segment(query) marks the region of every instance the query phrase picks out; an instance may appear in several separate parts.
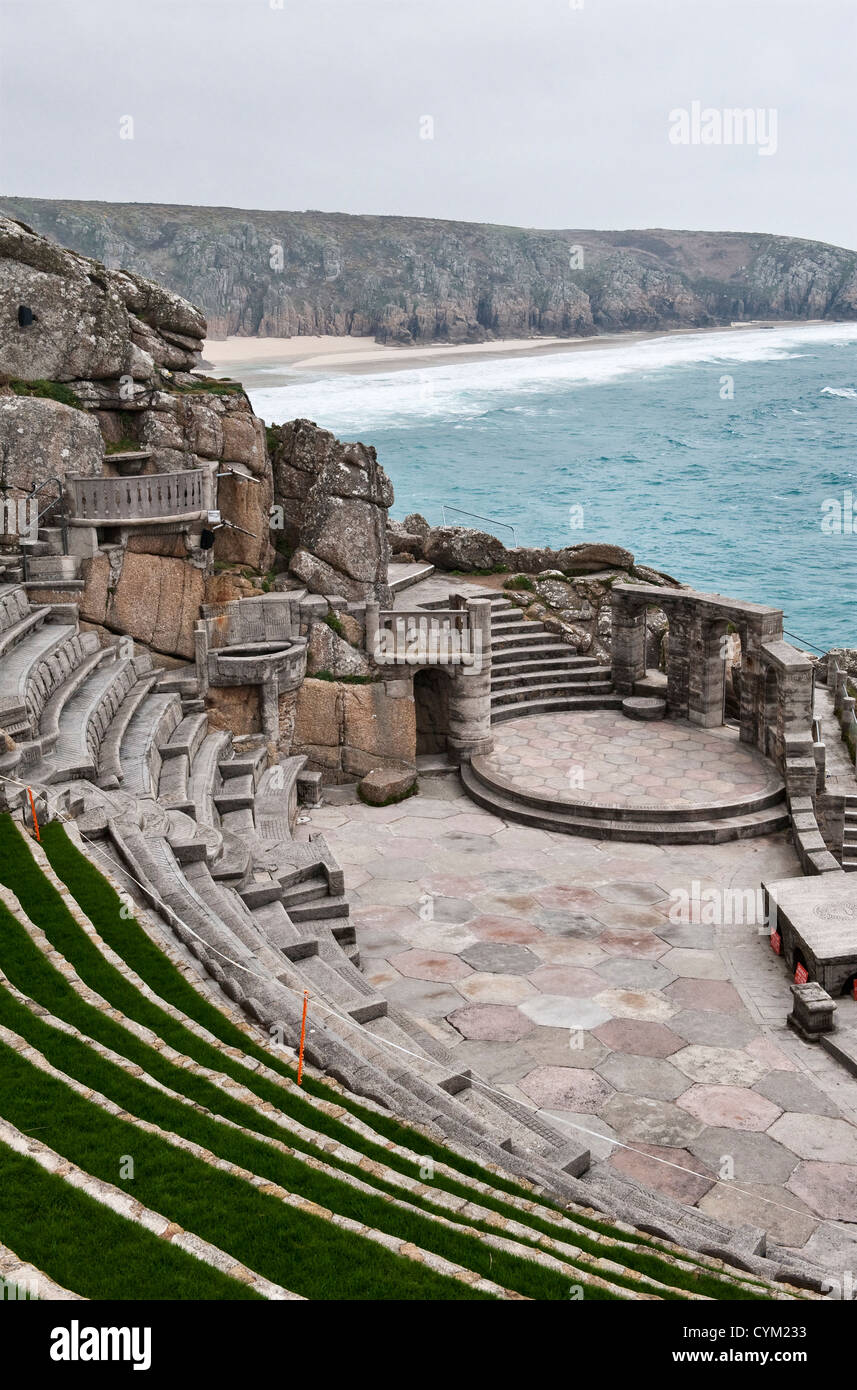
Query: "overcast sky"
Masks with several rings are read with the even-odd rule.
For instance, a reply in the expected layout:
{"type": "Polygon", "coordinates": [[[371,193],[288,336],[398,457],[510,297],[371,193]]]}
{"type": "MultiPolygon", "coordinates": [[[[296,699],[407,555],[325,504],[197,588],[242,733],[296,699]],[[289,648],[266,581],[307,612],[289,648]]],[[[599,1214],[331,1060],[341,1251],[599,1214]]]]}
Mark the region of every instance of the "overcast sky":
{"type": "Polygon", "coordinates": [[[855,177],[857,0],[477,0],[0,0],[0,193],[32,196],[417,215],[546,227],[673,227],[767,231],[818,238],[857,248],[857,181],[855,177]],[[678,144],[670,141],[671,112],[701,108],[763,111],[769,154],[758,144],[678,144]],[[133,117],[133,139],[120,139],[121,118],[133,117]]]}

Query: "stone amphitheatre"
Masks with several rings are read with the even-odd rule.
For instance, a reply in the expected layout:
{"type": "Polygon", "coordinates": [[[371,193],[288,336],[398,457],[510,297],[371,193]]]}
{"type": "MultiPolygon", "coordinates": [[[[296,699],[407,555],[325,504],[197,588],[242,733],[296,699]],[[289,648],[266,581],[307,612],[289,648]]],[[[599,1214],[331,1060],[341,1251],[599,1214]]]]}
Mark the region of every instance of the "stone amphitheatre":
{"type": "Polygon", "coordinates": [[[689,588],[612,544],[508,550],[487,533],[388,519],[394,491],[371,446],[342,443],[309,420],[264,425],[238,382],[205,375],[201,313],[161,286],[66,251],[17,222],[0,218],[0,1176],[0,1278],[41,1298],[817,1300],[857,1257],[857,800],[855,704],[845,656],[812,657],[786,641],[780,610],[689,588]]]}

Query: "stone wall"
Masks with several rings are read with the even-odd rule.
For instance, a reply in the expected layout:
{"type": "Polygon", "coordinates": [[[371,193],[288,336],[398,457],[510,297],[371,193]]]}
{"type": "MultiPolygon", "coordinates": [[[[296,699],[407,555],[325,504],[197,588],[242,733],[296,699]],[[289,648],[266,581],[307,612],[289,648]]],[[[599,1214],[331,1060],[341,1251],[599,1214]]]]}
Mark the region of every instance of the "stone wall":
{"type": "Polygon", "coordinates": [[[414,768],[416,753],[416,716],[411,682],[405,678],[362,684],[354,684],[307,678],[299,690],[293,714],[293,726],[281,730],[281,746],[294,754],[307,754],[309,768],[323,771],[326,781],[337,783],[351,782],[378,767],[414,768]],[[288,734],[291,738],[290,748],[286,741],[288,734]]]}

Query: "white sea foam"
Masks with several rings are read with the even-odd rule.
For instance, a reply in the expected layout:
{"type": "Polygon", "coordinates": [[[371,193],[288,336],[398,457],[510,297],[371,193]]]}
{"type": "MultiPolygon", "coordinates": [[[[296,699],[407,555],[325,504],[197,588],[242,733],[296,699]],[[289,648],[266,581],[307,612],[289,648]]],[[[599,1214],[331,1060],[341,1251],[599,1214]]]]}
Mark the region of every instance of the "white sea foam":
{"type": "MultiPolygon", "coordinates": [[[[461,361],[390,372],[349,375],[339,373],[316,377],[297,373],[290,385],[250,389],[255,410],[266,420],[277,421],[307,416],[342,432],[401,426],[428,421],[475,421],[498,409],[508,409],[509,396],[539,396],[563,388],[615,381],[628,376],[651,375],[707,362],[713,367],[779,361],[811,354],[814,346],[857,343],[857,324],[789,324],[766,330],[745,328],[729,331],[671,335],[638,341],[541,355],[461,361]]],[[[846,389],[824,388],[831,394],[857,394],[846,389]]]]}
{"type": "Polygon", "coordinates": [[[857,389],[851,388],[843,388],[825,387],[821,389],[820,394],[851,399],[857,399],[857,389]]]}

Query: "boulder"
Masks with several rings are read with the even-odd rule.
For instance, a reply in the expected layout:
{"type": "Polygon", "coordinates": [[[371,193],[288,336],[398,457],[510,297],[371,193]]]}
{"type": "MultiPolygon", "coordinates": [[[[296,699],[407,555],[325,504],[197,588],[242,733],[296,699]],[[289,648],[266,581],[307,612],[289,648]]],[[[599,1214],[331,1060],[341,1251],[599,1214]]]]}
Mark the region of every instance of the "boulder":
{"type": "Polygon", "coordinates": [[[618,546],[598,543],[585,543],[562,549],[556,554],[557,567],[564,571],[572,573],[591,573],[606,569],[614,568],[628,570],[634,565],[634,557],[631,552],[618,546]]]}
{"type": "Polygon", "coordinates": [[[423,546],[423,559],[441,569],[467,572],[498,569],[506,563],[507,553],[501,541],[488,533],[464,527],[443,526],[430,529],[423,546]]]}
{"type": "Polygon", "coordinates": [[[103,439],[96,419],[86,412],[51,399],[13,395],[0,395],[0,457],[6,451],[8,477],[16,489],[27,490],[33,485],[72,473],[93,476],[101,474],[104,454],[103,439]]]}
{"type": "Polygon", "coordinates": [[[324,621],[316,621],[311,624],[308,636],[307,651],[307,675],[314,675],[321,671],[328,672],[335,676],[369,676],[372,669],[368,658],[340,636],[324,621]]]}
{"type": "Polygon", "coordinates": [[[362,777],[358,785],[358,790],[362,799],[372,805],[381,806],[401,799],[414,789],[416,778],[413,769],[402,770],[387,767],[374,769],[362,777]]]}
{"type": "Polygon", "coordinates": [[[338,593],[350,600],[373,599],[388,607],[391,601],[387,575],[390,552],[387,534],[387,511],[393,500],[393,489],[373,449],[358,443],[344,443],[310,421],[300,420],[270,429],[275,503],[283,507],[286,520],[284,543],[293,550],[290,569],[314,593],[338,593]]]}
{"type": "Polygon", "coordinates": [[[549,547],[536,548],[532,547],[518,547],[507,550],[506,561],[510,567],[520,573],[535,575],[547,570],[555,568],[557,561],[557,552],[549,547]]]}
{"type": "Polygon", "coordinates": [[[431,529],[430,525],[424,516],[418,513],[412,513],[407,516],[401,524],[405,531],[417,536],[424,540],[431,529]]]}
{"type": "Polygon", "coordinates": [[[206,323],[200,311],[176,294],[139,275],[108,269],[101,263],[61,247],[16,220],[0,218],[0,376],[30,380],[99,382],[127,375],[141,381],[152,379],[156,366],[189,367],[197,364],[206,323]],[[31,322],[20,325],[19,307],[32,311],[31,322]]]}
{"type": "Polygon", "coordinates": [[[407,555],[413,558],[421,556],[423,547],[423,537],[418,533],[408,531],[402,522],[388,521],[387,534],[391,552],[394,556],[407,555]]]}

